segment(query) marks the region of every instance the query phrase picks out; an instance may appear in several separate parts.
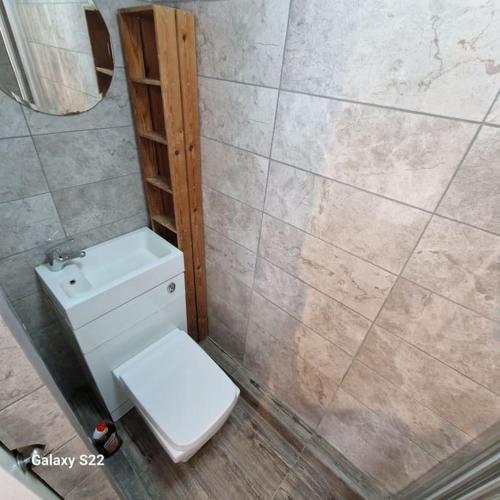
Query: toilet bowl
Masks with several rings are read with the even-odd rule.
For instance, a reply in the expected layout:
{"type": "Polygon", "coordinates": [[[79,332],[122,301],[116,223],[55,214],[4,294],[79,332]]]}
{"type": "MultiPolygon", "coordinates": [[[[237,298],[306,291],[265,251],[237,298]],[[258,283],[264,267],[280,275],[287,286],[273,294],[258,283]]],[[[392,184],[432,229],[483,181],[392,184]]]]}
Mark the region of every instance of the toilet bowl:
{"type": "Polygon", "coordinates": [[[237,401],[239,394],[239,389],[209,356],[182,330],[174,329],[152,344],[113,370],[113,375],[132,401],[162,446],[174,462],[186,462],[217,432],[229,416],[237,401]]]}

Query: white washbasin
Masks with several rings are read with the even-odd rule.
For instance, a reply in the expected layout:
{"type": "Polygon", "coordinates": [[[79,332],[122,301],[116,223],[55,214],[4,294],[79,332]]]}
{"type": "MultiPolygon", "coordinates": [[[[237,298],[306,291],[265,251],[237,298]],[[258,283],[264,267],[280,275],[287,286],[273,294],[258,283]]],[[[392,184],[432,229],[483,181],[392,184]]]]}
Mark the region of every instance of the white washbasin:
{"type": "Polygon", "coordinates": [[[184,265],[182,252],[146,227],[86,249],[86,256],[69,262],[61,271],[52,272],[46,264],[36,267],[36,271],[49,295],[60,312],[74,329],[78,328],[109,311],[183,272],[184,265]]]}

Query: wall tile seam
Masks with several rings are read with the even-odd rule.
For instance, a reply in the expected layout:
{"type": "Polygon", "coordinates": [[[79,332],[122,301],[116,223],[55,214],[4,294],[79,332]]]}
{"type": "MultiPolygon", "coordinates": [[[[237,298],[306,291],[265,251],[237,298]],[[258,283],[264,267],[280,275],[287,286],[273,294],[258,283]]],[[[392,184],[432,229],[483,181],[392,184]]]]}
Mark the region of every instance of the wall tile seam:
{"type": "MultiPolygon", "coordinates": [[[[49,185],[49,190],[47,191],[7,201],[0,202],[0,210],[3,204],[4,205],[11,203],[30,199],[49,194],[57,193],[63,191],[101,183],[126,177],[133,176],[140,176],[140,171],[134,172],[111,177],[105,178],[99,180],[81,184],[77,184],[60,188],[54,189],[50,189],[50,185],[46,179],[47,184],[49,185]]],[[[44,167],[39,159],[41,169],[44,176],[46,178],[44,167]]],[[[57,209],[55,202],[51,196],[53,202],[57,209]]],[[[59,222],[62,224],[60,217],[59,218],[59,222]]]]}
{"type": "Polygon", "coordinates": [[[132,125],[117,125],[119,126],[108,127],[101,127],[89,128],[75,129],[53,132],[35,133],[31,133],[29,130],[28,133],[24,135],[8,136],[4,136],[0,137],[0,141],[4,141],[25,138],[31,137],[33,138],[42,136],[59,135],[71,133],[88,132],[96,131],[101,130],[115,129],[126,128],[132,127],[132,125]]]}
{"type": "MultiPolygon", "coordinates": [[[[87,128],[78,128],[76,129],[72,128],[68,130],[63,130],[51,132],[35,133],[31,132],[27,124],[30,133],[26,135],[0,138],[0,140],[11,139],[25,137],[34,137],[32,138],[43,136],[61,135],[70,133],[89,132],[104,130],[109,130],[125,128],[133,128],[132,123],[127,125],[122,125],[101,127],[87,128]]],[[[59,118],[64,118],[64,116],[60,116],[59,118]]],[[[100,103],[96,104],[99,105],[100,103]]]]}
{"type": "MultiPolygon", "coordinates": [[[[413,248],[397,276],[397,277],[390,289],[377,314],[373,320],[351,361],[351,363],[340,383],[341,389],[344,385],[344,381],[351,370],[354,362],[358,360],[358,356],[377,322],[380,315],[392,293],[392,291],[401,278],[401,276],[406,268],[408,263],[416,250],[431,221],[434,215],[433,213],[430,217],[417,240],[413,248]]],[[[441,202],[449,188],[458,171],[464,162],[476,139],[482,127],[482,123],[476,131],[465,152],[461,160],[458,164],[453,175],[452,176],[439,201],[436,205],[434,212],[437,210],[441,202]]],[[[496,97],[486,114],[485,117],[488,115],[496,100],[496,97]]],[[[414,400],[416,399],[412,396],[409,396],[414,400]]],[[[329,409],[326,410],[325,415],[327,414],[329,409]]]]}
{"type": "MultiPolygon", "coordinates": [[[[354,185],[305,169],[301,167],[278,160],[271,157],[265,157],[259,154],[258,156],[314,176],[337,184],[342,185],[373,196],[422,212],[429,215],[434,215],[484,232],[500,238],[500,233],[496,233],[492,231],[452,217],[438,213],[439,207],[437,204],[434,211],[409,204],[404,202],[354,185]]],[[[208,185],[204,184],[205,187],[250,207],[255,209],[255,207],[233,196],[223,192],[218,189],[208,185]]],[[[258,155],[250,151],[216,139],[203,135],[202,137],[219,143],[226,146],[248,153],[258,155]]],[[[265,205],[262,210],[267,215],[273,216],[265,210],[265,205]]],[[[381,267],[381,269],[396,274],[394,271],[390,271],[381,267]]],[[[354,255],[359,258],[363,258],[356,255],[354,255]]]]}
{"type": "Polygon", "coordinates": [[[244,85],[282,92],[301,95],[340,102],[383,109],[390,111],[413,114],[417,115],[443,119],[464,123],[476,124],[478,125],[483,123],[496,128],[500,128],[500,124],[481,120],[477,120],[447,115],[409,109],[410,108],[403,108],[366,101],[361,101],[342,97],[319,94],[283,87],[276,87],[236,80],[226,79],[219,77],[198,74],[198,77],[210,80],[218,81],[240,85],[244,85]]]}
{"type": "Polygon", "coordinates": [[[473,309],[467,305],[465,305],[453,299],[435,291],[431,289],[424,285],[420,284],[412,279],[408,277],[404,276],[399,276],[397,280],[403,280],[407,281],[412,284],[417,286],[428,292],[468,311],[478,316],[479,317],[500,325],[500,320],[497,318],[493,318],[486,315],[482,312],[473,309]]]}
{"type": "MultiPolygon", "coordinates": [[[[442,461],[447,459],[440,459],[435,456],[430,452],[424,448],[421,444],[415,441],[410,435],[406,435],[390,423],[387,427],[394,438],[398,438],[399,437],[398,441],[400,442],[405,440],[410,442],[434,460],[436,461],[436,465],[442,461]]],[[[344,388],[340,388],[364,408],[371,414],[377,417],[379,415],[376,410],[373,409],[368,406],[355,395],[354,395],[344,388]]],[[[448,424],[467,435],[472,440],[473,438],[463,431],[449,422],[444,419],[439,415],[435,412],[428,408],[427,409],[439,417],[447,422],[448,424]]],[[[417,401],[420,405],[422,403],[417,401]]],[[[459,451],[457,449],[453,451],[459,451]]],[[[413,397],[412,399],[416,401],[413,397]]]]}
{"type": "MultiPolygon", "coordinates": [[[[35,134],[31,134],[33,138],[43,137],[48,136],[59,135],[78,134],[84,132],[90,132],[120,129],[129,128],[134,130],[134,126],[132,124],[128,125],[120,125],[114,126],[100,127],[81,129],[73,129],[64,131],[52,132],[48,132],[35,134]]],[[[134,133],[131,138],[133,137],[135,139],[134,133]]]]}
{"type": "MultiPolygon", "coordinates": [[[[450,422],[446,416],[440,414],[440,412],[433,408],[429,406],[423,401],[422,401],[417,398],[412,394],[404,389],[396,386],[392,381],[369,366],[361,360],[355,359],[349,368],[348,372],[354,363],[358,363],[369,370],[375,372],[377,376],[384,380],[388,385],[396,387],[396,390],[399,391],[408,397],[412,401],[414,401],[427,410],[441,419],[455,429],[459,431],[464,434],[472,440],[476,439],[479,435],[475,436],[464,430],[452,422],[450,422]]],[[[340,387],[353,398],[358,399],[352,394],[344,386],[343,388],[343,381],[340,387]]],[[[363,403],[360,401],[361,404],[365,404],[363,403]]],[[[406,342],[406,344],[411,345],[406,342]]],[[[495,393],[491,393],[495,395],[495,393]]]]}
{"type": "MultiPolygon", "coordinates": [[[[253,250],[249,249],[240,243],[235,241],[221,232],[221,231],[215,228],[214,228],[205,222],[204,221],[204,226],[205,226],[212,231],[216,232],[218,235],[223,237],[235,245],[244,250],[251,253],[252,255],[256,257],[257,253],[253,250]]],[[[220,193],[223,194],[225,193],[220,193]]]]}
{"type": "MultiPolygon", "coordinates": [[[[86,183],[54,189],[50,191],[51,194],[69,190],[88,186],[102,183],[114,180],[122,179],[122,178],[135,176],[140,178],[140,171],[134,172],[120,175],[102,179],[86,183]]],[[[100,225],[96,227],[101,227],[100,225]]]]}
{"type": "MultiPolygon", "coordinates": [[[[258,255],[258,259],[261,259],[276,267],[289,276],[305,285],[310,288],[314,290],[323,296],[333,301],[343,307],[347,309],[351,312],[361,317],[371,323],[373,320],[349,306],[345,304],[338,299],[315,287],[316,286],[309,283],[302,278],[291,273],[281,266],[281,264],[276,263],[259,253],[258,255]]],[[[354,356],[351,353],[350,356],[354,356]]]]}
{"type": "MultiPolygon", "coordinates": [[[[67,239],[68,235],[66,229],[63,224],[59,209],[53,197],[49,181],[42,161],[36,143],[32,135],[31,140],[42,172],[50,193],[50,197],[53,205],[56,212],[59,224],[61,227],[64,235],[67,239]]],[[[29,125],[27,121],[26,117],[23,113],[26,124],[31,134],[31,129],[29,129],[29,125]]]]}
{"type": "MultiPolygon", "coordinates": [[[[334,342],[330,339],[325,337],[324,334],[319,332],[314,328],[304,323],[300,320],[295,317],[272,300],[267,297],[254,289],[252,293],[257,295],[273,305],[275,307],[294,321],[298,323],[306,329],[311,331],[318,336],[345,354],[351,359],[351,363],[354,355],[345,350],[344,348],[334,342]]],[[[279,341],[279,340],[272,332],[267,332],[274,338],[279,341]]],[[[340,382],[336,385],[340,386],[340,382]]]]}
{"type": "MultiPolygon", "coordinates": [[[[483,312],[473,309],[466,304],[463,304],[455,300],[429,288],[424,285],[417,282],[408,277],[400,275],[360,256],[355,254],[350,251],[320,237],[308,232],[301,228],[279,218],[264,210],[263,214],[268,217],[272,218],[302,232],[307,235],[343,252],[397,278],[399,277],[412,283],[437,296],[463,308],[483,318],[500,324],[500,320],[487,316],[483,312]]],[[[222,232],[217,228],[211,226],[205,222],[205,224],[208,228],[222,236],[236,245],[250,252],[257,257],[261,256],[259,249],[255,252],[222,232]]],[[[449,220],[492,235],[500,237],[499,235],[483,229],[436,213],[435,217],[449,220]]],[[[225,196],[232,197],[211,188],[209,188],[225,196]]],[[[240,200],[233,198],[234,201],[240,202],[240,200]]]]}
{"type": "MultiPolygon", "coordinates": [[[[436,361],[450,369],[461,376],[473,382],[495,396],[500,400],[500,390],[497,392],[488,387],[483,383],[476,380],[462,371],[454,367],[447,362],[440,359],[431,353],[414,344],[397,333],[396,333],[377,323],[374,326],[381,329],[395,337],[396,337],[405,344],[417,350],[436,361]]],[[[378,374],[378,372],[372,368],[370,369],[378,374]]],[[[356,360],[360,363],[362,361],[356,360]]]]}
{"type": "MultiPolygon", "coordinates": [[[[342,386],[355,361],[357,361],[358,357],[371,333],[375,325],[378,325],[378,319],[392,293],[392,291],[396,285],[402,278],[402,276],[409,262],[416,250],[429,226],[434,215],[433,213],[430,217],[417,240],[413,248],[405,262],[383,303],[365,335],[357,351],[353,357],[351,364],[342,380],[340,385],[342,386]]],[[[467,157],[482,127],[482,123],[477,129],[454,173],[450,179],[448,184],[435,208],[434,213],[438,208],[441,202],[444,198],[457,173],[467,157]]],[[[498,93],[487,112],[485,118],[488,115],[496,100],[498,93]]],[[[438,360],[438,361],[444,365],[446,364],[438,360]]],[[[416,399],[412,396],[413,399],[416,399]]]]}

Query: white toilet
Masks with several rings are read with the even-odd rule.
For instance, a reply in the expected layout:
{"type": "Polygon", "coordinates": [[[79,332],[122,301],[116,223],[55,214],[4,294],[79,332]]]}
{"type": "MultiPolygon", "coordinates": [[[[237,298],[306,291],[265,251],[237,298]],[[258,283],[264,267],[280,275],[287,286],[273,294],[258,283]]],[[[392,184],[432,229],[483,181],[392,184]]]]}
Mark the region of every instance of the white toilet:
{"type": "Polygon", "coordinates": [[[37,271],[54,305],[67,325],[68,336],[80,354],[98,393],[113,419],[118,420],[135,406],[173,461],[186,461],[207,442],[223,424],[236,404],[240,391],[231,380],[187,333],[183,253],[146,227],[87,249],[85,258],[66,266],[60,272],[51,272],[46,265],[38,266],[37,271]]]}
{"type": "Polygon", "coordinates": [[[121,383],[157,438],[174,462],[185,462],[213,436],[226,420],[237,401],[239,390],[211,358],[183,331],[175,329],[114,370],[114,375],[121,383]]]}

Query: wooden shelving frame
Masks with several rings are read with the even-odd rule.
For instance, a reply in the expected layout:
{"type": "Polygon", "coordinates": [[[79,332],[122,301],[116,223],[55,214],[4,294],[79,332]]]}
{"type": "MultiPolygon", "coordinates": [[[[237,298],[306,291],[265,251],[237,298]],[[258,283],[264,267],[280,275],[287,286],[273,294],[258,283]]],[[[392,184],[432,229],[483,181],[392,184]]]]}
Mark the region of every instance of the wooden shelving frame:
{"type": "Polygon", "coordinates": [[[188,12],[160,5],[147,5],[119,10],[118,15],[125,63],[145,191],[152,229],[183,251],[185,264],[186,298],[189,334],[198,341],[207,335],[207,318],[200,160],[200,148],[196,68],[194,16],[188,12]]]}

